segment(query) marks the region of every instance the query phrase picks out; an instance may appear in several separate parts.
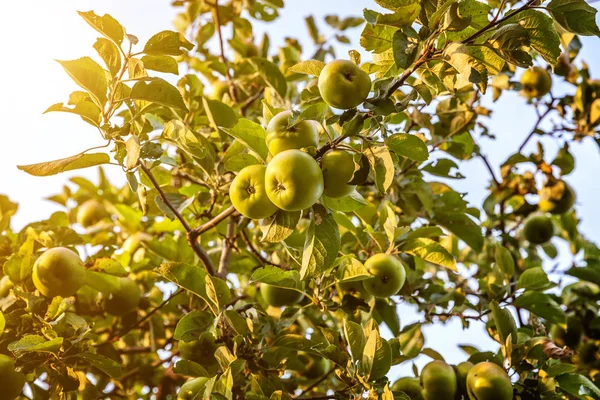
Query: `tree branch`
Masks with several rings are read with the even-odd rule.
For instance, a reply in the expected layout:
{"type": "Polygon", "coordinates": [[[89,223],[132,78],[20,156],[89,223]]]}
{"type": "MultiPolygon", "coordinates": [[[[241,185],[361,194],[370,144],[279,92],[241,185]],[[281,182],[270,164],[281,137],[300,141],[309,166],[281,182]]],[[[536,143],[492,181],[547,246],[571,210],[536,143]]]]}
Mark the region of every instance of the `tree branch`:
{"type": "Polygon", "coordinates": [[[538,129],[540,124],[545,118],[554,108],[554,99],[552,102],[548,104],[548,107],[546,111],[542,114],[538,115],[538,119],[536,123],[529,134],[518,148],[518,153],[521,153],[529,141],[534,135],[538,129]]]}
{"type": "Polygon", "coordinates": [[[140,162],[140,167],[148,177],[158,192],[162,200],[181,223],[187,233],[189,244],[201,260],[206,271],[211,275],[215,274],[214,268],[210,259],[206,251],[198,242],[197,240],[192,240],[192,232],[194,232],[188,223],[175,206],[171,203],[148,167],[147,168],[143,162],[140,162]]]}
{"type": "Polygon", "coordinates": [[[230,217],[228,223],[227,227],[226,236],[223,240],[224,244],[222,251],[217,274],[219,277],[224,278],[227,276],[229,269],[229,264],[230,258],[232,251],[233,243],[237,221],[236,217],[230,217]]]}
{"type": "Polygon", "coordinates": [[[215,227],[229,216],[235,213],[236,209],[232,206],[230,206],[212,219],[205,223],[199,227],[192,230],[191,232],[191,236],[196,239],[202,234],[211,229],[215,227]]]}
{"type": "Polygon", "coordinates": [[[250,250],[253,255],[263,264],[266,264],[279,267],[283,267],[280,265],[272,262],[267,259],[255,248],[250,239],[248,236],[246,229],[240,229],[240,233],[242,237],[243,240],[250,250]]]}
{"type": "Polygon", "coordinates": [[[492,21],[475,33],[463,41],[463,43],[471,43],[476,39],[495,26],[500,24],[511,18],[517,14],[527,9],[538,0],[529,0],[525,5],[514,11],[509,13],[501,19],[498,19],[499,13],[492,21]]]}

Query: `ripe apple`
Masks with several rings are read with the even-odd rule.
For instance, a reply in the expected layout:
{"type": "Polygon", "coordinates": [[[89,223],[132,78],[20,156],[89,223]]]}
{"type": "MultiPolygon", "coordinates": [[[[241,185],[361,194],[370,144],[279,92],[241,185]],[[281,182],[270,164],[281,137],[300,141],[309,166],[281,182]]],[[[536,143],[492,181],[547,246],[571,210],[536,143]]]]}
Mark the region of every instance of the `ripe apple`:
{"type": "Polygon", "coordinates": [[[275,155],[283,151],[293,149],[299,149],[309,147],[318,147],[319,135],[316,122],[307,120],[300,121],[291,126],[288,126],[288,120],[292,115],[292,111],[283,111],[274,116],[270,121],[267,127],[267,131],[266,142],[271,155],[275,155]]]}
{"type": "Polygon", "coordinates": [[[573,316],[569,316],[567,319],[567,324],[566,329],[558,325],[553,325],[550,330],[550,335],[555,344],[561,347],[567,346],[575,350],[581,342],[583,335],[583,327],[579,319],[573,316]]]}
{"type": "Polygon", "coordinates": [[[85,202],[79,206],[77,213],[77,222],[82,226],[86,228],[96,224],[101,220],[109,216],[107,211],[103,204],[99,201],[95,199],[90,199],[85,202]]]}
{"type": "Polygon", "coordinates": [[[410,397],[411,400],[423,400],[422,391],[419,378],[407,377],[403,377],[398,380],[392,385],[390,389],[397,392],[403,392],[410,397]]]}
{"type": "Polygon", "coordinates": [[[323,193],[324,185],[322,172],[317,162],[308,154],[299,150],[292,149],[284,151],[274,156],[267,166],[265,179],[266,181],[266,190],[268,197],[274,205],[286,211],[299,211],[310,207],[317,202],[323,193]]]}
{"type": "Polygon", "coordinates": [[[68,297],[74,295],[84,283],[85,279],[85,268],[78,254],[67,248],[61,247],[46,250],[36,261],[33,267],[33,272],[32,276],[35,287],[46,297],[57,297],[55,296],[68,297]]]}
{"type": "Polygon", "coordinates": [[[323,173],[324,185],[324,194],[329,197],[334,198],[341,198],[347,196],[355,189],[356,185],[349,185],[348,183],[352,178],[355,168],[353,158],[351,154],[345,151],[339,150],[332,150],[323,155],[321,159],[321,168],[323,173]]]}
{"type": "Polygon", "coordinates": [[[0,353],[0,400],[14,400],[21,392],[25,383],[25,375],[16,371],[13,359],[6,355],[0,353]]]}
{"type": "Polygon", "coordinates": [[[576,197],[575,193],[571,186],[564,181],[561,180],[552,185],[547,185],[538,191],[539,198],[539,202],[538,206],[541,211],[548,212],[555,214],[561,214],[565,213],[571,209],[575,203],[576,197]]]}
{"type": "Polygon", "coordinates": [[[358,298],[362,299],[366,302],[370,301],[373,297],[370,293],[366,291],[365,287],[363,285],[363,281],[352,281],[348,282],[340,282],[337,284],[337,288],[340,298],[347,294],[351,295],[358,298]]]}
{"type": "Polygon", "coordinates": [[[454,367],[457,378],[458,387],[460,392],[465,396],[468,394],[466,382],[469,371],[473,368],[474,364],[470,362],[466,361],[461,363],[454,367]]]}
{"type": "Polygon", "coordinates": [[[294,290],[275,286],[262,283],[260,287],[260,292],[264,300],[270,305],[274,307],[290,306],[296,304],[301,301],[304,296],[301,292],[294,290]]]}
{"type": "Polygon", "coordinates": [[[356,107],[366,99],[371,89],[371,80],[369,75],[352,62],[347,60],[334,60],[326,65],[320,73],[318,81],[318,85],[321,96],[326,103],[335,108],[340,109],[348,109],[356,107]]]}
{"type": "Polygon", "coordinates": [[[136,310],[139,304],[141,297],[141,292],[137,283],[133,279],[123,277],[118,280],[119,289],[109,294],[104,303],[104,309],[109,313],[116,316],[122,316],[130,313],[136,310]]]}
{"type": "Polygon", "coordinates": [[[299,373],[306,378],[311,379],[321,378],[329,371],[331,363],[327,359],[310,354],[302,352],[298,354],[298,358],[302,363],[304,367],[299,373]]]}
{"type": "Polygon", "coordinates": [[[457,390],[457,378],[454,369],[449,365],[442,361],[438,360],[431,362],[424,367],[421,374],[421,383],[423,398],[426,400],[452,400],[456,396],[457,390]]]}
{"type": "Polygon", "coordinates": [[[229,192],[231,201],[236,210],[249,219],[260,219],[267,218],[274,214],[278,209],[271,201],[267,195],[265,188],[265,175],[267,167],[264,165],[251,165],[242,169],[234,179],[231,184],[229,192]]]}
{"type": "Polygon", "coordinates": [[[219,346],[215,341],[215,338],[213,334],[209,332],[203,332],[197,340],[186,342],[180,340],[178,343],[178,347],[181,358],[199,363],[211,374],[212,374],[217,372],[219,367],[218,362],[214,354],[219,346]]]}
{"type": "Polygon", "coordinates": [[[367,292],[376,297],[388,297],[396,294],[404,285],[406,278],[406,272],[402,264],[399,259],[392,255],[381,253],[371,257],[363,264],[373,277],[363,281],[363,286],[367,292]]]}
{"type": "Polygon", "coordinates": [[[469,372],[467,378],[467,388],[470,400],[513,400],[513,393],[512,385],[508,374],[501,367],[494,363],[490,362],[482,362],[475,365],[469,372]]]}
{"type": "Polygon", "coordinates": [[[199,377],[190,379],[181,386],[177,395],[177,400],[189,400],[198,399],[202,398],[205,388],[206,382],[210,379],[206,377],[199,377]]]}
{"type": "Polygon", "coordinates": [[[523,87],[523,95],[528,99],[540,98],[549,93],[552,87],[552,80],[551,76],[546,69],[535,65],[534,67],[530,68],[524,72],[521,78],[521,83],[523,87]]]}
{"type": "Polygon", "coordinates": [[[525,220],[523,232],[526,239],[533,244],[543,244],[549,241],[552,237],[554,233],[554,227],[551,218],[543,214],[537,213],[531,215],[525,220]]]}

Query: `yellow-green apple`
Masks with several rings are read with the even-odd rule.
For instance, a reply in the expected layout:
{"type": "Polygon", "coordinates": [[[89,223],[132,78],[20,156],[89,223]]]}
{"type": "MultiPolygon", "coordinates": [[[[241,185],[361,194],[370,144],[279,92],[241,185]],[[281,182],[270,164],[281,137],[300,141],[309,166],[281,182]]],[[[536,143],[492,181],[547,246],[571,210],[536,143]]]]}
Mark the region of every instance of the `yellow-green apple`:
{"type": "Polygon", "coordinates": [[[534,213],[525,219],[523,232],[525,237],[531,244],[543,244],[549,241],[552,237],[554,233],[554,227],[551,218],[541,213],[534,213]]]}
{"type": "Polygon", "coordinates": [[[57,247],[45,251],[35,262],[32,276],[35,287],[46,297],[57,297],[55,296],[68,297],[74,295],[84,283],[85,279],[85,268],[78,254],[67,248],[61,247],[57,247]]]}
{"type": "Polygon", "coordinates": [[[77,222],[82,226],[86,228],[96,224],[101,220],[109,216],[109,215],[104,205],[99,201],[95,199],[90,199],[85,202],[78,207],[77,216],[77,222]]]}
{"type": "Polygon", "coordinates": [[[537,65],[526,70],[521,77],[521,83],[523,87],[523,95],[528,99],[540,98],[549,93],[552,87],[552,80],[551,76],[547,70],[537,65]]]}
{"type": "Polygon", "coordinates": [[[252,219],[262,219],[267,218],[274,214],[278,209],[269,198],[266,191],[266,183],[265,181],[267,166],[258,164],[248,166],[242,169],[234,179],[231,184],[229,192],[231,201],[236,210],[246,217],[252,219]]]}
{"type": "Polygon", "coordinates": [[[267,131],[266,142],[271,155],[275,155],[283,151],[293,149],[298,149],[310,147],[318,147],[319,135],[316,121],[306,120],[299,121],[290,126],[288,121],[292,115],[292,111],[282,111],[273,117],[270,121],[267,127],[267,131]]]}
{"type": "Polygon", "coordinates": [[[402,264],[399,259],[392,255],[381,253],[369,258],[364,265],[372,277],[362,282],[367,292],[376,297],[388,297],[396,294],[404,285],[406,278],[406,272],[402,264]]]}
{"type": "Polygon", "coordinates": [[[334,198],[341,198],[347,196],[355,189],[356,185],[349,185],[348,183],[352,178],[355,168],[353,158],[351,154],[342,150],[333,150],[324,154],[321,160],[321,168],[323,173],[324,185],[324,194],[329,197],[334,198]]]}
{"type": "Polygon", "coordinates": [[[365,101],[371,89],[371,80],[368,74],[351,61],[345,60],[334,60],[326,65],[320,73],[318,81],[318,85],[321,96],[326,103],[335,108],[340,109],[348,109],[353,108],[365,101]]]}
{"type": "Polygon", "coordinates": [[[421,374],[421,382],[422,392],[424,400],[453,400],[457,392],[457,379],[456,374],[453,368],[445,362],[438,360],[431,362],[424,367],[421,374]]]}
{"type": "Polygon", "coordinates": [[[470,400],[513,400],[513,393],[512,385],[508,374],[501,367],[494,363],[490,362],[482,362],[475,365],[469,372],[467,378],[467,389],[470,400]]]}

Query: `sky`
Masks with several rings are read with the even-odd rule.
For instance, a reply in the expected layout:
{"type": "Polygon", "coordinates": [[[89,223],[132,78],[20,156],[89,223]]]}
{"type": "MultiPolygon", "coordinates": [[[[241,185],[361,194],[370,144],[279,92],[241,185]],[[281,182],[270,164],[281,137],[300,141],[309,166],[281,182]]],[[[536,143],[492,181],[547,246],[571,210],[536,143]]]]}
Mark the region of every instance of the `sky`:
{"type": "MultiPolygon", "coordinates": [[[[0,194],[6,194],[21,205],[13,224],[13,228],[20,228],[29,222],[45,218],[59,207],[43,199],[60,191],[71,176],[84,176],[96,180],[96,169],[90,169],[41,178],[31,176],[17,169],[16,165],[35,163],[71,156],[85,149],[104,144],[96,130],[75,116],[61,113],[41,114],[48,106],[67,99],[70,92],[78,89],[55,60],[66,60],[95,55],[92,45],[98,35],[75,12],[93,10],[98,14],[109,13],[123,24],[129,33],[136,34],[142,44],[156,32],[173,28],[171,23],[176,12],[168,0],[31,0],[25,1],[0,1],[0,36],[2,43],[0,119],[3,123],[0,133],[0,194]]],[[[282,44],[286,36],[298,37],[305,46],[305,57],[310,57],[312,51],[303,18],[313,13],[320,27],[325,27],[322,17],[329,14],[344,16],[360,16],[364,7],[376,8],[372,0],[286,0],[286,6],[277,22],[255,26],[255,34],[260,37],[265,30],[271,37],[272,45],[282,44]]],[[[482,139],[480,144],[494,167],[498,166],[510,155],[514,153],[535,122],[535,113],[517,93],[507,93],[493,107],[494,112],[487,123],[497,140],[482,139]]],[[[591,239],[600,242],[600,212],[597,206],[597,197],[600,193],[600,182],[596,175],[600,162],[599,147],[590,140],[572,146],[571,150],[577,162],[577,169],[567,179],[577,192],[577,212],[582,221],[580,230],[591,239]]],[[[496,350],[498,345],[489,338],[480,324],[474,324],[469,330],[463,331],[459,320],[455,319],[446,325],[425,327],[426,345],[441,353],[449,362],[458,363],[467,357],[456,345],[470,343],[484,350],[496,350]]],[[[461,164],[460,169],[469,179],[451,182],[456,191],[467,193],[466,199],[474,205],[481,205],[490,176],[478,158],[461,164]]],[[[588,63],[592,76],[600,77],[600,40],[583,38],[584,48],[580,57],[588,63]]],[[[403,325],[418,321],[418,316],[411,307],[400,305],[399,313],[403,325]]],[[[346,57],[346,50],[357,48],[361,27],[347,32],[356,47],[339,47],[338,58],[346,57]]],[[[105,171],[114,183],[125,184],[124,175],[120,168],[107,166],[105,171]]],[[[549,162],[563,144],[544,140],[549,162]]],[[[410,373],[410,362],[392,370],[392,378],[410,373]]],[[[574,88],[558,83],[557,92],[574,92],[574,88]]],[[[525,152],[535,150],[537,139],[530,142],[525,152]]],[[[559,261],[566,268],[571,260],[568,256],[559,261]]],[[[429,359],[421,357],[416,364],[423,366],[429,359]]],[[[556,244],[566,251],[567,247],[556,240],[556,244]]],[[[368,59],[368,54],[362,51],[363,59],[368,59]]]]}

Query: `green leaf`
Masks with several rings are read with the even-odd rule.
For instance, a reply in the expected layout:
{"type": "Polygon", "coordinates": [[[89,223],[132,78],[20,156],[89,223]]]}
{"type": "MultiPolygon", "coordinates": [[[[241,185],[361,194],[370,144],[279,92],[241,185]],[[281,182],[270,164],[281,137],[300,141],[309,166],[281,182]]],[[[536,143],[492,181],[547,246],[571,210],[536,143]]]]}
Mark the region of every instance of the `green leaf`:
{"type": "Polygon", "coordinates": [[[414,4],[419,4],[419,0],[375,0],[375,3],[382,7],[392,11],[401,11],[404,7],[408,7],[414,4]]]}
{"type": "Polygon", "coordinates": [[[286,334],[277,337],[270,346],[275,347],[283,347],[291,349],[297,351],[304,351],[319,355],[320,354],[313,349],[317,344],[317,343],[301,335],[293,334],[286,334]]]}
{"type": "Polygon", "coordinates": [[[540,292],[532,291],[527,291],[513,302],[513,306],[523,308],[542,318],[543,318],[552,323],[560,324],[566,322],[566,315],[565,313],[551,296],[540,292]]]}
{"type": "Polygon", "coordinates": [[[119,49],[116,44],[112,41],[104,38],[98,38],[93,46],[103,60],[112,75],[112,76],[116,76],[120,70],[122,61],[119,49]]]}
{"type": "Polygon", "coordinates": [[[531,47],[545,59],[550,64],[555,65],[561,53],[560,44],[560,38],[555,28],[553,20],[547,15],[539,11],[533,10],[526,10],[517,14],[506,22],[507,24],[516,23],[528,31],[531,43],[531,47]]]}
{"type": "Polygon", "coordinates": [[[205,111],[214,130],[218,130],[218,127],[231,128],[235,126],[238,120],[238,118],[236,114],[232,108],[222,102],[217,100],[213,100],[203,97],[202,99],[205,111]]]}
{"type": "Polygon", "coordinates": [[[495,247],[495,261],[497,266],[502,270],[504,274],[510,277],[514,276],[515,268],[515,264],[512,255],[509,250],[505,247],[498,243],[497,243],[495,247]]]}
{"type": "Polygon", "coordinates": [[[88,363],[92,366],[98,369],[107,375],[111,378],[115,379],[119,379],[122,375],[122,370],[120,365],[115,361],[102,355],[93,353],[80,353],[76,357],[88,363]]]}
{"type": "Polygon", "coordinates": [[[227,160],[224,165],[224,168],[229,171],[233,171],[238,172],[244,168],[251,165],[262,164],[259,160],[251,154],[243,153],[244,154],[239,154],[232,157],[227,160]]]}
{"type": "Polygon", "coordinates": [[[429,157],[429,153],[426,144],[417,136],[405,133],[398,133],[386,139],[385,142],[389,149],[398,155],[403,156],[416,161],[426,161],[429,157]]]}
{"type": "Polygon", "coordinates": [[[424,238],[413,239],[407,240],[400,244],[399,249],[402,252],[416,256],[417,256],[427,261],[447,268],[453,271],[457,271],[456,261],[452,255],[440,244],[432,239],[424,238]]]}
{"type": "Polygon", "coordinates": [[[398,68],[405,69],[412,65],[416,58],[420,41],[417,33],[411,29],[405,29],[403,30],[397,30],[394,34],[392,41],[392,48],[395,62],[398,68]]]}
{"type": "Polygon", "coordinates": [[[173,337],[177,340],[181,340],[185,342],[188,342],[198,338],[200,333],[204,332],[208,327],[212,325],[214,318],[210,313],[198,310],[193,310],[181,318],[178,322],[173,337]]]}
{"type": "Polygon", "coordinates": [[[124,30],[120,23],[109,14],[105,14],[102,16],[96,15],[92,10],[87,12],[78,12],[79,15],[92,27],[98,32],[110,39],[119,45],[122,43],[124,36],[124,30]]]}
{"type": "Polygon", "coordinates": [[[8,345],[8,349],[12,352],[18,353],[23,352],[57,353],[62,346],[64,338],[60,337],[50,340],[38,335],[26,335],[16,342],[13,342],[8,345]]]}
{"type": "Polygon", "coordinates": [[[144,48],[144,53],[158,56],[165,55],[178,56],[184,54],[184,50],[182,48],[190,51],[193,49],[194,45],[187,40],[183,34],[172,31],[166,30],[156,34],[149,39],[144,48]]]}
{"type": "Polygon", "coordinates": [[[268,154],[268,149],[265,141],[266,137],[266,131],[262,126],[248,119],[240,118],[232,128],[223,128],[224,132],[237,139],[249,149],[253,151],[264,161],[266,161],[268,154]]]}
{"type": "Polygon", "coordinates": [[[272,243],[277,243],[281,242],[290,236],[295,230],[301,215],[300,211],[294,212],[288,212],[283,210],[279,210],[271,217],[264,219],[260,222],[260,228],[263,234],[261,241],[272,243]]]}
{"type": "Polygon", "coordinates": [[[600,389],[591,381],[586,377],[582,375],[573,373],[566,374],[563,374],[555,378],[561,390],[579,399],[586,400],[590,398],[590,396],[584,396],[585,393],[593,395],[593,398],[600,398],[600,389]]]}
{"type": "Polygon", "coordinates": [[[362,361],[362,366],[366,376],[379,378],[387,373],[391,367],[392,362],[391,353],[389,350],[389,344],[383,342],[386,340],[382,338],[377,330],[373,330],[368,336],[363,352],[362,361]],[[388,350],[384,350],[384,346],[388,346],[388,350]]]}
{"type": "Polygon", "coordinates": [[[566,30],[575,34],[587,36],[595,36],[600,34],[600,31],[596,23],[596,18],[597,10],[591,6],[584,0],[552,0],[546,7],[555,20],[566,30]]]}
{"type": "Polygon", "coordinates": [[[340,198],[330,198],[324,195],[321,199],[322,204],[326,207],[330,209],[335,211],[346,212],[352,212],[361,208],[368,204],[367,203],[362,196],[358,191],[353,191],[347,196],[340,198]]]}
{"type": "Polygon", "coordinates": [[[539,290],[543,290],[547,289],[553,285],[549,280],[547,275],[541,267],[534,267],[524,271],[519,278],[517,285],[517,289],[539,290]]]}
{"type": "Polygon", "coordinates": [[[581,280],[590,282],[594,283],[600,287],[600,267],[595,267],[589,266],[587,267],[574,267],[566,271],[566,274],[577,278],[581,280]]]}
{"type": "Polygon", "coordinates": [[[275,90],[281,97],[281,98],[285,98],[287,91],[287,83],[285,78],[277,66],[270,61],[266,59],[258,57],[254,57],[249,60],[250,62],[259,74],[269,86],[275,90]]]}
{"type": "Polygon", "coordinates": [[[107,101],[107,93],[108,85],[105,70],[97,63],[89,57],[83,57],[76,60],[66,61],[57,60],[68,74],[75,82],[78,85],[87,91],[95,102],[101,109],[107,101]]]}
{"type": "Polygon", "coordinates": [[[463,76],[471,82],[478,85],[483,93],[487,87],[488,76],[499,74],[505,63],[504,59],[492,49],[482,46],[469,46],[459,43],[450,43],[444,51],[445,59],[463,76]]]}
{"type": "Polygon", "coordinates": [[[136,82],[129,95],[130,98],[138,100],[142,100],[162,105],[167,107],[171,107],[185,111],[188,110],[178,89],[166,81],[160,78],[152,78],[152,80],[148,82],[140,81],[136,82]]]}
{"type": "Polygon", "coordinates": [[[361,360],[363,355],[363,351],[366,343],[366,339],[363,330],[362,326],[357,323],[344,319],[344,334],[354,360],[361,360]]]}
{"type": "Polygon", "coordinates": [[[339,265],[337,271],[336,276],[340,282],[346,282],[359,281],[368,279],[372,276],[363,264],[357,259],[352,255],[347,255],[339,258],[339,265]]]}
{"type": "Polygon", "coordinates": [[[146,69],[165,73],[169,73],[177,75],[179,74],[178,65],[177,61],[173,57],[169,56],[162,56],[146,55],[141,58],[145,68],[146,69]]]}
{"type": "Polygon", "coordinates": [[[17,166],[17,168],[30,174],[36,176],[48,176],[72,170],[80,169],[105,164],[110,163],[110,158],[108,154],[104,153],[93,153],[89,154],[80,154],[62,159],[34,164],[17,166]]]}
{"type": "Polygon", "coordinates": [[[288,71],[300,74],[304,74],[311,75],[317,77],[319,76],[322,70],[326,65],[324,62],[317,60],[306,60],[308,61],[303,61],[289,68],[288,67],[288,71]]]}
{"type": "Polygon", "coordinates": [[[388,299],[376,299],[375,307],[374,312],[376,315],[377,320],[380,320],[385,323],[395,337],[400,334],[400,321],[396,306],[396,305],[392,300],[388,299]]]}
{"type": "Polygon", "coordinates": [[[361,35],[360,44],[365,50],[378,54],[384,53],[392,48],[394,34],[398,29],[394,27],[382,25],[375,25],[367,23],[361,35]]]}
{"type": "Polygon", "coordinates": [[[300,287],[300,279],[298,271],[292,270],[287,271],[275,266],[266,266],[253,271],[251,279],[254,282],[260,282],[280,287],[296,289],[300,287]]]}
{"type": "Polygon", "coordinates": [[[73,108],[69,108],[62,103],[58,103],[51,106],[46,110],[45,109],[44,113],[53,112],[65,112],[75,114],[80,116],[82,120],[96,127],[100,127],[101,117],[101,110],[96,104],[91,101],[82,100],[73,106],[73,108]]]}
{"type": "Polygon", "coordinates": [[[315,205],[313,208],[313,217],[310,225],[307,231],[302,260],[302,267],[300,273],[302,280],[316,275],[327,270],[333,263],[337,257],[338,252],[340,248],[341,240],[338,225],[332,215],[322,205],[315,205]]]}
{"type": "Polygon", "coordinates": [[[417,1],[411,1],[406,2],[406,5],[397,8],[393,14],[382,14],[372,10],[366,9],[364,11],[364,15],[367,22],[376,26],[384,26],[401,27],[408,26],[414,22],[418,16],[421,8],[417,1]]]}
{"type": "Polygon", "coordinates": [[[436,215],[436,222],[444,227],[453,233],[462,240],[474,250],[479,253],[482,250],[484,241],[483,234],[481,227],[470,218],[467,214],[458,212],[447,212],[445,213],[441,212],[436,215]]]}
{"type": "Polygon", "coordinates": [[[166,123],[162,133],[162,138],[171,142],[194,158],[196,162],[203,166],[207,170],[211,170],[214,165],[215,153],[209,141],[204,136],[189,129],[187,125],[183,121],[177,120],[173,120],[166,123]]]}
{"type": "Polygon", "coordinates": [[[505,346],[508,338],[510,336],[512,344],[516,344],[518,338],[516,322],[514,320],[511,313],[505,308],[501,308],[495,300],[490,303],[490,308],[492,312],[493,317],[497,327],[501,345],[505,346]]]}
{"type": "Polygon", "coordinates": [[[200,377],[210,377],[211,375],[204,367],[199,364],[189,360],[182,360],[184,359],[178,361],[173,370],[176,373],[183,376],[200,377]]]}
{"type": "Polygon", "coordinates": [[[375,176],[375,182],[377,187],[381,193],[386,193],[393,182],[394,178],[394,164],[391,156],[386,146],[372,146],[366,149],[365,149],[363,153],[368,159],[375,176]]]}
{"type": "Polygon", "coordinates": [[[214,276],[210,276],[203,270],[199,266],[181,263],[172,263],[163,263],[158,269],[158,273],[168,280],[200,297],[207,303],[214,315],[218,315],[220,311],[221,306],[227,303],[231,296],[231,292],[226,282],[214,276]],[[215,293],[217,298],[215,301],[215,293]]]}

